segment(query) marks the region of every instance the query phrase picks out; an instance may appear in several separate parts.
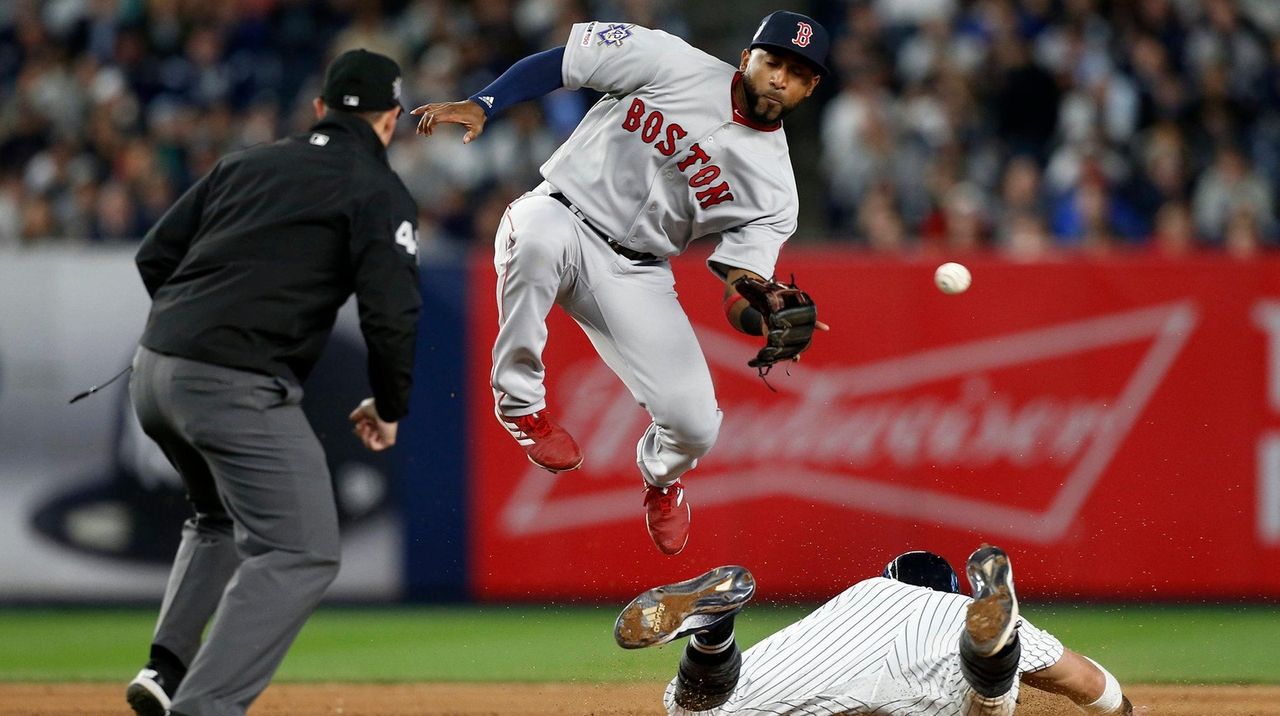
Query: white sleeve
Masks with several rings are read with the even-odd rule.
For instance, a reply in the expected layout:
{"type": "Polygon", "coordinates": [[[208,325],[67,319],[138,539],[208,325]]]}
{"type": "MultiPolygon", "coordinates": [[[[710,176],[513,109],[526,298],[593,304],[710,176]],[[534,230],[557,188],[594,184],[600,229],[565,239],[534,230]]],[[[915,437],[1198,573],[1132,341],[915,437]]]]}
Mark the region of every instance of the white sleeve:
{"type": "Polygon", "coordinates": [[[708,259],[708,264],[712,271],[722,278],[725,277],[716,265],[745,269],[767,279],[773,278],[776,264],[782,246],[796,229],[797,221],[795,215],[784,215],[769,223],[751,223],[721,232],[719,245],[708,259]]]}
{"type": "Polygon", "coordinates": [[[1060,661],[1064,652],[1064,648],[1061,642],[1053,635],[1032,625],[1028,620],[1022,619],[1018,631],[1021,648],[1018,671],[1022,673],[1038,671],[1052,666],[1060,661]]]}
{"type": "Polygon", "coordinates": [[[596,21],[573,25],[567,42],[562,68],[563,85],[571,90],[587,87],[606,93],[627,94],[656,80],[661,75],[671,73],[674,61],[678,63],[678,55],[693,50],[686,42],[667,33],[631,24],[596,21]]]}

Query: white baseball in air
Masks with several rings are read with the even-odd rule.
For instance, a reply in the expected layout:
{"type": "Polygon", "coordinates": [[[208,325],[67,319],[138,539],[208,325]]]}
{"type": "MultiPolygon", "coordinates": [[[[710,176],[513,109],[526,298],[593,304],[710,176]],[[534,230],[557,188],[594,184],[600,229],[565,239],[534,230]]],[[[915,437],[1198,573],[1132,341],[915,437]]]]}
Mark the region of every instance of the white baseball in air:
{"type": "Polygon", "coordinates": [[[971,272],[961,264],[953,262],[947,262],[937,268],[934,275],[935,284],[942,293],[950,295],[962,293],[970,287],[972,280],[971,272]]]}

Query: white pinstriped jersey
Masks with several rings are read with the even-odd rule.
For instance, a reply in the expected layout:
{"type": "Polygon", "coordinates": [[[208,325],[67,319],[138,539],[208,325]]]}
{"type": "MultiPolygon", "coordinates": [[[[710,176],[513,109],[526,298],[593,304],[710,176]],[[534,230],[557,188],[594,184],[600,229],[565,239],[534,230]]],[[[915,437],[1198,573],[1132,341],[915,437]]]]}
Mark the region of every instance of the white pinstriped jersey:
{"type": "Polygon", "coordinates": [[[540,169],[548,182],[576,204],[591,223],[623,246],[664,257],[682,253],[691,241],[703,237],[720,239],[711,261],[772,277],[781,245],[797,230],[798,196],[786,138],[780,126],[757,128],[734,110],[730,91],[737,80],[736,68],[664,32],[621,23],[591,22],[572,26],[561,70],[566,88],[590,87],[606,94],[586,115],[571,136],[540,169]]]}
{"type": "MultiPolygon", "coordinates": [[[[767,714],[876,714],[882,716],[964,716],[971,708],[965,697],[973,695],[960,671],[959,643],[970,597],[933,591],[880,577],[857,583],[803,619],[766,638],[744,653],[741,676],[736,689],[725,705],[704,713],[755,716],[767,714]]],[[[1044,669],[1058,662],[1064,652],[1060,640],[1023,620],[1019,627],[1021,650],[1018,674],[1044,669]]],[[[674,704],[674,679],[663,698],[670,714],[691,714],[674,704]]],[[[1011,713],[1017,687],[1017,679],[1008,700],[1007,713],[1011,713]]]]}

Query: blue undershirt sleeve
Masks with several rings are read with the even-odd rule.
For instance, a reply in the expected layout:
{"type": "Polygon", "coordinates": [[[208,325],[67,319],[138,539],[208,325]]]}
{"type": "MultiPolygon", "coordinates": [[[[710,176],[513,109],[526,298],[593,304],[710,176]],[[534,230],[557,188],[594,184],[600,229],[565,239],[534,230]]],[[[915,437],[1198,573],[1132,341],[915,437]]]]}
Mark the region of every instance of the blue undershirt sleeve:
{"type": "Polygon", "coordinates": [[[469,98],[480,105],[488,118],[518,103],[543,96],[563,86],[562,66],[565,50],[563,46],[525,57],[517,62],[490,84],[469,98]]]}

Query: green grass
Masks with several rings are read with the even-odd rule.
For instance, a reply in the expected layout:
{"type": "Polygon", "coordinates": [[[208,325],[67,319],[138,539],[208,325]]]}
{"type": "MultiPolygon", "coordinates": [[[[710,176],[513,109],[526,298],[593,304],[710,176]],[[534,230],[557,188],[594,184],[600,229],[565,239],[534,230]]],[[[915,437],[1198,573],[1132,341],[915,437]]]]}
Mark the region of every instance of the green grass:
{"type": "Polygon", "coordinates": [[[1280,644],[1280,609],[1264,607],[1212,607],[1132,606],[1084,607],[1058,605],[1042,607],[1028,606],[1022,611],[1038,626],[1050,631],[1069,647],[1095,658],[1120,678],[1135,682],[1257,683],[1280,683],[1280,659],[1276,655],[1276,644],[1280,644]]]}
{"type": "MultiPolygon", "coordinates": [[[[492,606],[354,609],[334,607],[322,609],[308,623],[277,676],[280,681],[613,681],[664,680],[672,676],[681,646],[624,652],[613,645],[610,632],[616,608],[492,606]]],[[[1051,631],[1071,647],[1097,658],[1124,681],[1280,683],[1273,648],[1280,640],[1280,611],[1263,607],[1025,606],[1024,613],[1036,624],[1051,631]]],[[[130,677],[144,660],[155,614],[152,610],[36,609],[0,609],[0,680],[73,681],[116,681],[130,677]]],[[[739,641],[748,646],[806,613],[807,608],[754,605],[738,623],[739,641]]]]}

